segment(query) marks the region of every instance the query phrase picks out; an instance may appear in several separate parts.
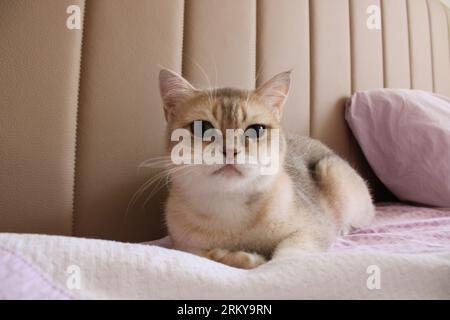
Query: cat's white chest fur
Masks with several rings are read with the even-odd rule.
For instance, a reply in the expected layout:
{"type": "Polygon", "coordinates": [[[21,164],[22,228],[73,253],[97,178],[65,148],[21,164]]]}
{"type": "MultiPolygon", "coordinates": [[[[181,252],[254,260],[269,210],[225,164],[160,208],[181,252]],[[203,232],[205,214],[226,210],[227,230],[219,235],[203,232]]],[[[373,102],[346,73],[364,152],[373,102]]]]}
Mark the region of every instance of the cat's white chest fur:
{"type": "Polygon", "coordinates": [[[203,184],[181,189],[183,185],[179,185],[177,203],[184,203],[187,212],[183,212],[176,218],[170,207],[167,213],[168,225],[175,240],[179,246],[189,248],[253,248],[265,252],[269,252],[284,237],[293,231],[290,225],[295,219],[287,217],[293,213],[292,202],[293,193],[289,191],[289,184],[284,184],[278,191],[279,195],[273,197],[259,190],[263,183],[258,183],[258,187],[251,187],[234,191],[229,191],[220,190],[220,186],[211,186],[208,190],[203,184]],[[262,238],[263,234],[271,236],[262,238]]]}
{"type": "Polygon", "coordinates": [[[211,225],[216,225],[222,228],[234,228],[238,227],[248,220],[251,213],[249,209],[249,203],[248,205],[249,198],[247,194],[243,193],[215,193],[211,192],[207,196],[203,195],[200,197],[190,197],[194,200],[190,204],[192,208],[197,212],[205,216],[211,225]]]}

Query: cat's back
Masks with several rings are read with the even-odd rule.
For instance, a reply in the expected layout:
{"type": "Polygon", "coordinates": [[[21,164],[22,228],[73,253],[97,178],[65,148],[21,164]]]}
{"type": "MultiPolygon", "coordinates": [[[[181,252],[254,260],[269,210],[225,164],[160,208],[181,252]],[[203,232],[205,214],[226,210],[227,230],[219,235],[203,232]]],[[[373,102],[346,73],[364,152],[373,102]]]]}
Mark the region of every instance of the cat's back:
{"type": "Polygon", "coordinates": [[[334,152],[318,140],[296,134],[286,134],[287,149],[284,167],[286,171],[291,178],[294,186],[297,197],[305,201],[311,202],[315,202],[319,192],[314,177],[314,173],[315,165],[322,159],[329,156],[333,156],[334,152]]]}
{"type": "Polygon", "coordinates": [[[287,148],[287,155],[286,160],[290,163],[297,163],[300,161],[304,161],[307,165],[311,166],[313,165],[325,157],[335,155],[333,151],[329,148],[319,141],[308,137],[296,134],[286,134],[287,148]]]}

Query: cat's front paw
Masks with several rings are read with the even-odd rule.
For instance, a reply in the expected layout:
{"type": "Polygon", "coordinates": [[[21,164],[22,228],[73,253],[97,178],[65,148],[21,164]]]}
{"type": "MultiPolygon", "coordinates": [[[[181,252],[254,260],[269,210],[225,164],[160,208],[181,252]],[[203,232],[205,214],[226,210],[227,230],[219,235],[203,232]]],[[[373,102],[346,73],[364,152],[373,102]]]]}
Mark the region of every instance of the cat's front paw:
{"type": "Polygon", "coordinates": [[[251,253],[243,251],[231,251],[224,249],[213,249],[206,252],[205,256],[210,259],[233,267],[244,269],[252,269],[257,267],[263,264],[267,261],[265,257],[259,254],[255,253],[251,253]]]}

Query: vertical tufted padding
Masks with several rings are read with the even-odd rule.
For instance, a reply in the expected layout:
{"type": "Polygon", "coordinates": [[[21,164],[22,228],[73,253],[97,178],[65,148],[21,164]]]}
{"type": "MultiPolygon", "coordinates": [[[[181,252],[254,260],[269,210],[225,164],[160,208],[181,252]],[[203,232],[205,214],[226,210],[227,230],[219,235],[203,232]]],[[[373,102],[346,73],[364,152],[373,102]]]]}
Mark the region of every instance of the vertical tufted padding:
{"type": "Polygon", "coordinates": [[[315,0],[310,2],[311,53],[311,136],[324,142],[344,157],[349,159],[349,132],[344,119],[344,103],[351,93],[351,58],[349,8],[349,0],[315,0]]]}
{"type": "Polygon", "coordinates": [[[447,15],[447,19],[448,27],[447,27],[449,38],[449,48],[450,46],[450,7],[445,7],[445,10],[447,15]]]}
{"type": "Polygon", "coordinates": [[[1,0],[0,5],[0,231],[45,233],[70,235],[71,231],[76,120],[79,69],[82,34],[82,30],[69,30],[66,26],[67,15],[66,10],[69,5],[77,5],[83,10],[84,0],[69,0],[53,1],[49,0],[31,1],[1,0]]]}
{"type": "Polygon", "coordinates": [[[162,234],[162,197],[155,197],[144,209],[141,201],[126,215],[127,206],[133,194],[145,180],[154,174],[153,170],[146,169],[138,170],[139,164],[147,158],[163,155],[165,141],[164,136],[165,124],[158,86],[158,72],[161,64],[181,73],[183,12],[184,8],[183,1],[135,0],[131,1],[109,0],[87,1],[84,44],[83,49],[77,152],[74,234],[80,236],[137,241],[157,237],[162,234]]]}
{"type": "Polygon", "coordinates": [[[283,119],[283,126],[288,131],[306,135],[310,135],[310,59],[309,16],[309,0],[303,0],[293,1],[289,0],[259,0],[257,4],[257,68],[257,87],[279,72],[292,69],[292,83],[288,101],[285,107],[283,119]]]}
{"type": "Polygon", "coordinates": [[[186,0],[185,9],[184,41],[183,46],[183,75],[196,86],[202,88],[214,86],[229,86],[247,88],[252,89],[255,84],[256,32],[256,0],[226,0],[186,0]]]}
{"type": "Polygon", "coordinates": [[[352,64],[351,68],[352,78],[352,91],[371,89],[369,88],[382,88],[384,84],[382,40],[382,30],[371,24],[367,27],[369,16],[381,16],[380,0],[349,0],[350,7],[351,37],[351,58],[352,64]]]}
{"type": "Polygon", "coordinates": [[[382,18],[383,51],[384,71],[384,84],[386,88],[405,88],[409,89],[411,86],[409,43],[407,0],[381,0],[382,18]]]}
{"type": "Polygon", "coordinates": [[[443,10],[443,4],[434,0],[428,0],[430,21],[430,27],[432,51],[433,71],[433,75],[434,91],[444,95],[450,96],[450,54],[448,28],[447,18],[445,10],[443,10]]]}
{"type": "Polygon", "coordinates": [[[410,0],[406,2],[408,6],[409,26],[410,60],[411,66],[411,85],[412,89],[418,89],[430,91],[434,91],[433,80],[433,73],[431,44],[430,33],[429,13],[427,0],[410,0]]]}
{"type": "MultiPolygon", "coordinates": [[[[349,0],[350,37],[351,49],[351,88],[352,92],[377,88],[383,88],[385,76],[384,73],[382,7],[380,0],[349,0]]],[[[370,181],[374,196],[378,199],[386,200],[388,193],[374,173],[365,159],[356,140],[351,134],[347,142],[349,153],[348,159],[353,166],[361,173],[366,180],[370,181]]]]}

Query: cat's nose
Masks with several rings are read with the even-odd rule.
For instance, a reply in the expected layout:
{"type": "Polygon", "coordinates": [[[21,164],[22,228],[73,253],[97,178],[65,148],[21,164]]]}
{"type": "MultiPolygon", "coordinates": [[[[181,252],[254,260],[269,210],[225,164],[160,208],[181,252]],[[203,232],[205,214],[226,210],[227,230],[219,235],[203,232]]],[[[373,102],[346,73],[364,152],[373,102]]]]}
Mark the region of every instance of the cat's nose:
{"type": "Polygon", "coordinates": [[[235,163],[235,162],[240,151],[237,149],[225,149],[223,150],[224,158],[226,163],[229,164],[235,163]]]}
{"type": "Polygon", "coordinates": [[[240,152],[235,148],[231,149],[223,149],[223,153],[226,157],[228,155],[226,154],[235,156],[240,152]]]}

